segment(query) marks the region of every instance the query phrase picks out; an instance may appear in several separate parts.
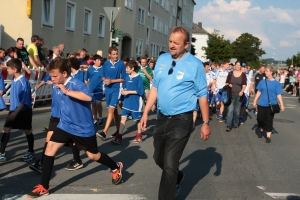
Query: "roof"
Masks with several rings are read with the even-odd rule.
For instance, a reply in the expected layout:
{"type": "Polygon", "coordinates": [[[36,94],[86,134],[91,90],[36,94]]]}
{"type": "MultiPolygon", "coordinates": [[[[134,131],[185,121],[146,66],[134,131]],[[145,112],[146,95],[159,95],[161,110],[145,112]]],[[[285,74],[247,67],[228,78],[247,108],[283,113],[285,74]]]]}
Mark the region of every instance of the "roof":
{"type": "Polygon", "coordinates": [[[201,26],[197,25],[198,24],[193,23],[192,32],[194,34],[209,34],[206,30],[202,28],[202,24],[201,22],[201,26]]]}

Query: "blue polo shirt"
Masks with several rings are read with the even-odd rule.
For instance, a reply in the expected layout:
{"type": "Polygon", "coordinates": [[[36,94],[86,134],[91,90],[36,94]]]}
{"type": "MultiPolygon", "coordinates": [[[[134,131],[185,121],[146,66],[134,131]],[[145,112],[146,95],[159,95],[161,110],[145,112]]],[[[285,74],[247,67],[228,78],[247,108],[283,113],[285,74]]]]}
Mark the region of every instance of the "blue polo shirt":
{"type": "MultiPolygon", "coordinates": [[[[108,78],[112,80],[117,79],[121,79],[125,80],[126,76],[126,72],[124,63],[122,61],[118,60],[117,62],[113,63],[109,60],[107,60],[103,65],[103,71],[101,75],[101,77],[108,78]]],[[[113,83],[109,85],[104,84],[107,89],[112,89],[119,90],[120,88],[120,83],[113,83]]]]}
{"type": "Polygon", "coordinates": [[[165,115],[174,115],[186,112],[193,111],[195,108],[197,98],[202,98],[207,96],[206,81],[206,74],[202,62],[196,58],[188,52],[187,52],[185,56],[180,59],[175,61],[176,65],[173,69],[173,73],[168,76],[168,72],[172,64],[173,60],[170,53],[166,53],[161,55],[158,59],[156,65],[154,73],[154,78],[152,82],[152,87],[157,88],[158,102],[158,109],[165,115]]]}
{"type": "Polygon", "coordinates": [[[89,82],[88,85],[89,88],[91,93],[103,93],[103,83],[101,74],[103,74],[103,67],[98,67],[93,66],[89,67],[85,75],[85,80],[89,82]]]}
{"type": "Polygon", "coordinates": [[[268,107],[269,105],[268,94],[269,92],[269,98],[272,105],[278,104],[277,103],[277,95],[280,94],[282,95],[283,94],[281,86],[279,82],[275,80],[271,81],[266,79],[262,79],[257,86],[256,89],[261,92],[261,94],[257,103],[259,106],[268,107]],[[268,92],[267,94],[266,83],[265,81],[267,81],[268,88],[268,92]]]}
{"type": "Polygon", "coordinates": [[[11,85],[10,94],[10,111],[15,111],[19,105],[20,104],[24,104],[22,111],[26,110],[27,108],[31,108],[31,89],[29,81],[22,75],[21,74],[18,78],[13,80],[11,85]]]}
{"type": "MultiPolygon", "coordinates": [[[[67,95],[62,94],[59,101],[60,105],[60,121],[57,127],[73,135],[81,137],[90,137],[95,135],[95,131],[94,127],[92,114],[91,109],[90,102],[78,100],[67,95]]],[[[84,83],[77,79],[69,77],[65,84],[67,88],[73,91],[80,91],[91,97],[93,97],[89,90],[84,83]]]]}
{"type": "Polygon", "coordinates": [[[73,75],[70,76],[73,78],[75,78],[83,82],[84,82],[84,75],[83,71],[79,70],[73,75]]]}

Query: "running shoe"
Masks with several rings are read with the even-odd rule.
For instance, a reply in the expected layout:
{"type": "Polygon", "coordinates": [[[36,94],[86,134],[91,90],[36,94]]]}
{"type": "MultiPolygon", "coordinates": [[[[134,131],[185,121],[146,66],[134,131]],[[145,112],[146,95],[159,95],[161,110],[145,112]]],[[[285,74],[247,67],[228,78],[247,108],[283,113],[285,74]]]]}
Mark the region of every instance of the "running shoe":
{"type": "Polygon", "coordinates": [[[267,136],[266,143],[270,143],[271,141],[271,139],[272,138],[268,137],[267,136]]]}
{"type": "Polygon", "coordinates": [[[28,161],[33,160],[36,156],[34,152],[30,152],[28,151],[22,156],[22,160],[24,161],[28,161]]]}
{"type": "Polygon", "coordinates": [[[118,132],[119,134],[119,131],[117,129],[116,132],[109,137],[114,138],[115,137],[118,132]]]}
{"type": "Polygon", "coordinates": [[[103,118],[98,118],[97,121],[97,125],[99,126],[103,126],[103,118]]]}
{"type": "Polygon", "coordinates": [[[226,132],[230,132],[231,131],[231,127],[227,125],[226,130],[226,132]]]}
{"type": "Polygon", "coordinates": [[[122,174],[123,164],[121,162],[117,162],[117,165],[120,167],[114,171],[111,171],[112,179],[112,183],[116,185],[120,183],[122,180],[122,174]]]}
{"type": "Polygon", "coordinates": [[[33,188],[36,188],[31,192],[27,194],[27,197],[30,198],[37,198],[43,196],[49,195],[49,189],[45,189],[41,184],[39,184],[33,188]]]}
{"type": "Polygon", "coordinates": [[[66,167],[65,168],[66,170],[73,171],[79,169],[83,167],[83,163],[82,162],[78,162],[74,160],[72,160],[70,164],[66,167]]]}
{"type": "Polygon", "coordinates": [[[133,143],[141,143],[142,141],[142,134],[141,133],[137,133],[135,139],[134,138],[133,143]]]}
{"type": "Polygon", "coordinates": [[[243,118],[244,117],[239,117],[239,121],[241,125],[242,124],[244,123],[243,118]]]}
{"type": "Polygon", "coordinates": [[[100,132],[99,130],[96,134],[97,138],[98,137],[103,141],[107,140],[106,139],[106,134],[102,131],[100,132]]]}
{"type": "Polygon", "coordinates": [[[219,114],[219,122],[223,122],[223,115],[221,114],[219,114]]]}
{"type": "Polygon", "coordinates": [[[41,173],[42,173],[42,163],[41,165],[39,158],[35,163],[29,166],[30,169],[36,172],[41,173]]]}
{"type": "Polygon", "coordinates": [[[119,145],[122,143],[122,135],[118,133],[116,133],[115,136],[115,138],[111,140],[111,142],[119,145]]]}
{"type": "Polygon", "coordinates": [[[5,153],[1,154],[3,153],[0,153],[0,161],[6,161],[6,158],[5,153]]]}
{"type": "Polygon", "coordinates": [[[96,120],[95,118],[93,122],[95,126],[96,125],[98,121],[97,122],[97,118],[96,120]]]}

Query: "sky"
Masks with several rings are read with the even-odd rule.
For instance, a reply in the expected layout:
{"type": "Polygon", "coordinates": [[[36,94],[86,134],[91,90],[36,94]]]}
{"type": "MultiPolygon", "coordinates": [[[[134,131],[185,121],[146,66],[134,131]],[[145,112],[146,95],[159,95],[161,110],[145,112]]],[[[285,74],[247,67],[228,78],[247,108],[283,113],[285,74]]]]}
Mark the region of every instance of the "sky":
{"type": "Polygon", "coordinates": [[[224,35],[225,39],[233,41],[243,33],[249,33],[258,38],[262,41],[261,48],[267,53],[262,56],[262,58],[273,58],[276,60],[285,60],[293,55],[296,55],[300,50],[300,0],[195,0],[194,15],[194,23],[202,22],[203,28],[211,34],[214,30],[214,29],[219,30],[221,35],[224,35]]]}

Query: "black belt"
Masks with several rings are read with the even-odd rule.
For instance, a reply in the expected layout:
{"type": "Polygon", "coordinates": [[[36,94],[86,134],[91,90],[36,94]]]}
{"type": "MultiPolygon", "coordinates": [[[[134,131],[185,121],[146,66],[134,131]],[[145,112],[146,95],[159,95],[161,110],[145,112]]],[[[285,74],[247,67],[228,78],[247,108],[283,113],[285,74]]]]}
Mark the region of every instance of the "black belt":
{"type": "Polygon", "coordinates": [[[182,115],[188,115],[193,113],[193,111],[189,111],[189,112],[182,113],[175,115],[165,115],[162,113],[160,112],[162,111],[159,111],[159,115],[161,115],[163,117],[168,118],[172,118],[182,115]]]}

